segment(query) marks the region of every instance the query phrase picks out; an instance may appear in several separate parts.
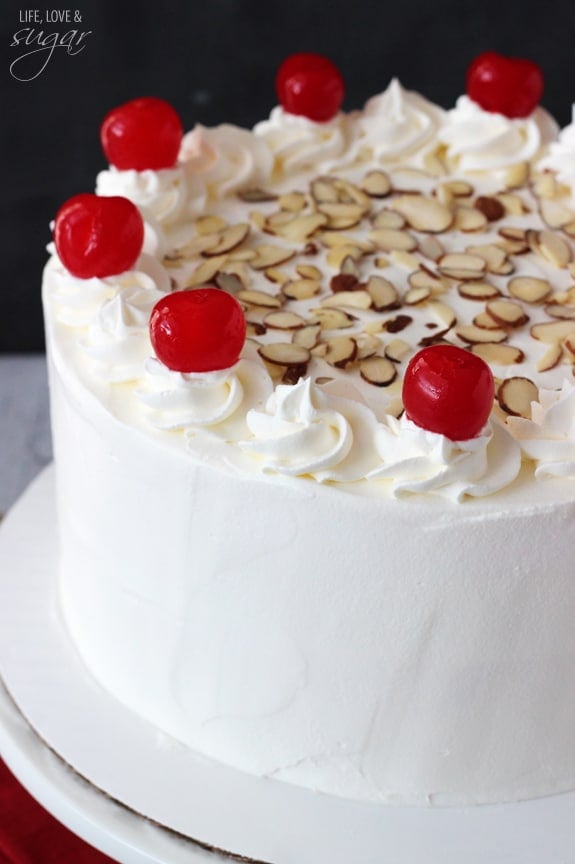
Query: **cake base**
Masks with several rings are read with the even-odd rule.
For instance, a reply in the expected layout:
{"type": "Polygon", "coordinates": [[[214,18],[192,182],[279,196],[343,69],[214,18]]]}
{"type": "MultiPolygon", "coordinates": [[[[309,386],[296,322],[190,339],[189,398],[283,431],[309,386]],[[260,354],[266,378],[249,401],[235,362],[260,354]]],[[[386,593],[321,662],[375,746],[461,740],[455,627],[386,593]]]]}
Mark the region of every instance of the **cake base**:
{"type": "Polygon", "coordinates": [[[0,534],[0,677],[6,690],[0,689],[0,753],[16,775],[48,810],[88,842],[125,864],[156,861],[165,864],[213,860],[206,848],[273,864],[381,864],[382,859],[397,864],[492,864],[496,853],[498,864],[570,864],[575,861],[573,823],[575,792],[515,804],[462,808],[417,808],[359,803],[313,792],[273,780],[256,778],[210,761],[161,734],[110,697],[87,673],[62,624],[56,599],[57,537],[52,469],[45,470],[7,517],[0,534]]]}

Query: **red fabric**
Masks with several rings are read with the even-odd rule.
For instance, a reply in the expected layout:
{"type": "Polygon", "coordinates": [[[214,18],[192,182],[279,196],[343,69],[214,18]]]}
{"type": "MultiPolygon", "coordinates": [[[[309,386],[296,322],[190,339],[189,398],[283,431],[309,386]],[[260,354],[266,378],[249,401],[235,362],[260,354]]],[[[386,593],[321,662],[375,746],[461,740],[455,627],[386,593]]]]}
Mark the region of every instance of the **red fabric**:
{"type": "Polygon", "coordinates": [[[116,864],[111,859],[89,846],[59,823],[36,802],[17,781],[0,759],[0,864],[116,864]]]}

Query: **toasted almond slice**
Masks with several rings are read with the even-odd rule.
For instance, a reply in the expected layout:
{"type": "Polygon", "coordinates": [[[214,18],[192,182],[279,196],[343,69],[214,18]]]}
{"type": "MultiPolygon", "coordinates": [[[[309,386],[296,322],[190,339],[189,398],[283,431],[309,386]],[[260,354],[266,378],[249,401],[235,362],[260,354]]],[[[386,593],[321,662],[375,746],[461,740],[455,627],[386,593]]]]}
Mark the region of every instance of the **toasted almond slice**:
{"type": "Polygon", "coordinates": [[[362,360],[377,354],[381,348],[381,340],[375,335],[363,332],[354,336],[354,338],[357,344],[357,360],[362,360]]]}
{"type": "Polygon", "coordinates": [[[483,230],[486,226],[488,221],[485,215],[477,208],[469,206],[458,206],[455,211],[455,219],[453,229],[466,233],[470,233],[483,230]]]}
{"type": "Polygon", "coordinates": [[[400,230],[406,226],[406,219],[399,213],[390,209],[384,209],[380,211],[373,217],[372,222],[374,228],[386,228],[400,230]]]}
{"type": "Polygon", "coordinates": [[[436,199],[416,194],[412,195],[403,195],[394,199],[393,208],[406,218],[412,228],[419,231],[433,233],[441,233],[451,226],[453,219],[453,214],[450,209],[436,199]]]}
{"type": "Polygon", "coordinates": [[[249,216],[250,221],[255,228],[260,231],[264,231],[266,226],[266,218],[264,213],[260,211],[250,211],[249,216]]]}
{"type": "Polygon", "coordinates": [[[497,390],[497,400],[502,410],[511,415],[523,417],[527,419],[531,419],[531,403],[538,400],[539,396],[537,387],[530,379],[523,377],[514,377],[504,380],[497,390]]]}
{"type": "Polygon", "coordinates": [[[495,196],[504,208],[506,215],[515,216],[521,216],[528,212],[528,209],[521,198],[517,194],[511,193],[502,193],[495,196]]]}
{"type": "Polygon", "coordinates": [[[286,282],[282,287],[282,293],[287,299],[294,300],[304,300],[309,299],[319,293],[320,289],[320,282],[314,279],[301,279],[286,282]]]}
{"type": "Polygon", "coordinates": [[[389,254],[391,261],[401,267],[409,271],[413,271],[418,267],[420,262],[417,256],[408,251],[402,250],[392,250],[389,254]]]}
{"type": "Polygon", "coordinates": [[[249,305],[267,308],[280,308],[282,304],[281,297],[271,295],[261,291],[248,289],[244,289],[236,295],[238,300],[249,305]]]}
{"type": "Polygon", "coordinates": [[[256,257],[250,261],[250,266],[255,270],[264,270],[286,262],[295,256],[295,251],[281,246],[268,244],[263,244],[255,248],[256,253],[256,257]]]}
{"type": "Polygon", "coordinates": [[[384,387],[390,385],[395,379],[397,375],[397,371],[396,367],[392,361],[386,357],[371,357],[362,361],[359,366],[360,375],[366,381],[376,386],[384,387]]]}
{"type": "Polygon", "coordinates": [[[423,265],[419,268],[408,275],[408,284],[413,288],[427,288],[434,293],[441,293],[449,288],[449,282],[423,265]]]}
{"type": "Polygon", "coordinates": [[[214,257],[229,252],[239,246],[247,237],[251,228],[248,223],[239,223],[230,226],[224,229],[214,236],[214,244],[208,248],[204,249],[202,253],[203,257],[214,257]]]}
{"type": "Polygon", "coordinates": [[[341,309],[321,307],[310,310],[309,324],[319,323],[323,330],[333,330],[346,329],[352,326],[356,319],[348,313],[341,309]]]}
{"type": "Polygon", "coordinates": [[[306,322],[302,317],[291,311],[274,311],[265,315],[263,322],[265,326],[273,329],[286,330],[296,330],[304,327],[306,322]]]}
{"type": "Polygon", "coordinates": [[[374,244],[367,240],[354,236],[349,233],[332,230],[324,230],[317,235],[317,239],[319,239],[324,246],[330,249],[344,245],[347,246],[352,246],[358,249],[363,253],[372,253],[375,249],[374,244]]]}
{"type": "Polygon", "coordinates": [[[459,285],[457,289],[460,296],[470,300],[486,301],[498,297],[501,293],[497,287],[485,281],[479,281],[477,282],[467,282],[459,285]]]}
{"type": "Polygon", "coordinates": [[[486,312],[497,324],[503,327],[509,327],[513,328],[521,326],[526,323],[529,319],[520,305],[514,301],[503,299],[494,299],[486,303],[486,312]]]}
{"type": "Polygon", "coordinates": [[[505,209],[502,203],[496,197],[488,196],[479,196],[474,203],[475,208],[483,214],[489,222],[497,221],[505,215],[505,209]]]}
{"type": "Polygon", "coordinates": [[[575,306],[557,303],[550,303],[545,306],[545,312],[551,317],[557,319],[571,320],[575,319],[575,306]]]}
{"type": "Polygon", "coordinates": [[[200,286],[212,281],[220,269],[227,259],[227,255],[220,255],[203,261],[193,272],[187,282],[185,287],[190,288],[200,286]]]}
{"type": "Polygon", "coordinates": [[[542,172],[535,175],[532,181],[532,188],[535,195],[540,198],[552,199],[556,196],[558,191],[556,178],[551,172],[542,172]]]}
{"type": "Polygon", "coordinates": [[[328,222],[328,218],[324,213],[299,214],[283,225],[274,226],[274,230],[271,232],[291,242],[298,243],[303,243],[317,231],[320,227],[325,226],[328,222]]]}
{"type": "Polygon", "coordinates": [[[240,291],[244,289],[244,285],[239,276],[235,273],[228,273],[220,271],[216,276],[214,280],[216,285],[223,290],[231,294],[237,295],[240,291]]]}
{"type": "Polygon", "coordinates": [[[551,289],[550,283],[546,280],[534,277],[524,276],[518,276],[510,280],[508,284],[508,291],[512,296],[529,303],[539,303],[549,296],[551,289]]]}
{"type": "Polygon", "coordinates": [[[307,203],[307,200],[305,194],[298,192],[292,192],[281,195],[278,200],[279,209],[297,213],[304,209],[307,203]]]}
{"type": "Polygon", "coordinates": [[[352,273],[342,273],[340,272],[332,277],[330,281],[330,289],[335,293],[345,291],[351,291],[360,285],[359,281],[356,275],[352,273]]]}
{"type": "Polygon", "coordinates": [[[397,307],[399,303],[399,295],[395,286],[388,280],[380,276],[372,275],[368,280],[366,284],[366,289],[371,298],[373,308],[377,311],[380,311],[397,307]]]}
{"type": "Polygon", "coordinates": [[[567,225],[573,221],[574,217],[574,211],[560,202],[552,199],[542,199],[540,202],[540,213],[543,220],[550,228],[559,229],[567,225]]]}
{"type": "Polygon", "coordinates": [[[526,241],[526,229],[520,228],[513,226],[503,226],[498,229],[499,235],[507,239],[517,241],[526,241]]]}
{"type": "Polygon", "coordinates": [[[340,273],[344,275],[352,276],[359,280],[359,275],[360,271],[356,259],[350,255],[346,255],[340,262],[340,273]]]}
{"type": "Polygon", "coordinates": [[[566,268],[572,258],[571,249],[567,242],[557,234],[547,230],[539,232],[538,239],[538,250],[543,257],[556,267],[562,269],[566,268]]]}
{"type": "Polygon", "coordinates": [[[347,258],[356,261],[361,258],[362,254],[361,250],[357,247],[350,244],[346,244],[344,245],[336,246],[328,250],[326,257],[326,262],[329,266],[341,271],[343,263],[347,258]]]}
{"type": "Polygon", "coordinates": [[[361,190],[371,197],[380,198],[386,197],[391,192],[391,182],[388,174],[382,170],[372,170],[366,174],[360,184],[361,190]]]}
{"type": "Polygon", "coordinates": [[[445,253],[444,247],[435,235],[426,234],[418,240],[418,251],[426,257],[434,261],[438,261],[445,253]]]}
{"type": "Polygon", "coordinates": [[[507,261],[507,257],[505,252],[500,246],[493,244],[481,244],[477,245],[472,245],[467,247],[466,252],[472,255],[475,255],[483,259],[486,263],[488,271],[499,273],[502,267],[507,261]]]}
{"type": "Polygon", "coordinates": [[[537,372],[543,372],[548,371],[556,367],[561,362],[563,355],[563,350],[559,341],[551,344],[543,356],[538,361],[536,365],[537,372]]]}
{"type": "Polygon", "coordinates": [[[219,233],[227,227],[226,221],[221,217],[213,215],[204,215],[196,220],[195,225],[196,230],[199,235],[210,235],[219,233]]]}
{"type": "Polygon", "coordinates": [[[440,260],[438,269],[440,273],[445,276],[463,281],[474,280],[476,281],[481,278],[487,268],[487,264],[484,258],[476,255],[461,253],[453,253],[444,255],[440,260]]]}
{"type": "Polygon", "coordinates": [[[290,275],[285,271],[275,267],[270,267],[265,270],[264,274],[267,279],[272,282],[276,284],[283,285],[290,281],[290,275]]]}
{"type": "Polygon", "coordinates": [[[303,346],[293,343],[278,343],[280,342],[259,346],[258,352],[262,358],[270,363],[283,366],[303,365],[308,363],[311,358],[310,351],[303,346]]]}
{"type": "Polygon", "coordinates": [[[462,325],[455,328],[455,334],[465,342],[472,344],[491,342],[497,343],[505,341],[508,335],[507,331],[503,329],[487,329],[474,325],[462,325]]]}
{"type": "Polygon", "coordinates": [[[329,177],[319,177],[312,181],[310,185],[310,189],[312,196],[317,203],[337,202],[339,199],[338,191],[333,178],[329,177]]]}
{"type": "Polygon", "coordinates": [[[234,260],[229,257],[221,266],[220,272],[229,275],[234,275],[238,277],[244,287],[249,288],[252,280],[252,275],[246,262],[234,260]]]}
{"type": "Polygon", "coordinates": [[[319,337],[321,332],[321,328],[320,324],[309,324],[295,331],[292,340],[293,343],[311,350],[318,344],[319,337]]]}
{"type": "Polygon", "coordinates": [[[575,322],[571,320],[556,320],[558,321],[544,322],[533,325],[530,329],[531,336],[537,340],[549,344],[560,342],[569,337],[575,333],[575,322]]]}
{"type": "Polygon", "coordinates": [[[329,228],[339,230],[344,230],[354,227],[359,224],[365,213],[364,209],[356,203],[343,203],[338,201],[319,204],[318,209],[319,213],[325,216],[327,220],[323,223],[329,228]]]}
{"type": "Polygon", "coordinates": [[[448,186],[445,184],[441,183],[434,189],[432,194],[437,201],[449,209],[451,209],[453,202],[454,197],[448,186]]]}
{"type": "Polygon", "coordinates": [[[522,255],[529,251],[529,246],[525,241],[517,240],[511,240],[504,238],[497,241],[497,245],[501,247],[507,255],[522,255]]]}
{"type": "Polygon", "coordinates": [[[520,187],[524,186],[529,176],[529,163],[525,162],[521,162],[511,166],[507,170],[505,180],[505,184],[508,189],[520,188],[520,187]]]}
{"type": "Polygon", "coordinates": [[[354,339],[348,336],[334,336],[326,341],[327,349],[324,358],[329,364],[337,368],[344,368],[350,363],[354,361],[357,355],[357,344],[354,339]]]}
{"type": "Polygon", "coordinates": [[[340,291],[324,298],[321,302],[322,307],[333,308],[340,308],[342,307],[366,310],[370,308],[372,303],[372,299],[369,293],[363,289],[358,290],[346,291],[340,291]]]}
{"type": "Polygon", "coordinates": [[[486,311],[482,311],[473,318],[473,325],[484,330],[497,331],[501,329],[501,325],[496,322],[486,311]]]}
{"type": "Polygon", "coordinates": [[[374,242],[378,249],[388,252],[395,250],[412,251],[417,248],[417,242],[415,238],[406,231],[394,229],[374,229],[368,235],[370,240],[374,242]]]}
{"type": "Polygon", "coordinates": [[[473,195],[474,191],[474,187],[469,182],[461,180],[453,180],[445,182],[445,184],[449,189],[454,198],[464,198],[473,195]]]}
{"type": "Polygon", "coordinates": [[[322,276],[322,273],[320,269],[313,265],[305,264],[299,264],[296,268],[296,272],[300,277],[304,279],[308,279],[321,280],[322,276]]]}
{"type": "Polygon", "coordinates": [[[313,357],[324,358],[327,351],[327,345],[325,341],[320,341],[311,349],[311,353],[313,357]]]}
{"type": "Polygon", "coordinates": [[[490,342],[485,343],[476,343],[471,346],[471,352],[479,356],[489,364],[502,365],[511,365],[521,363],[525,358],[524,352],[514,346],[490,342]]]}
{"type": "Polygon", "coordinates": [[[228,260],[236,262],[247,262],[251,260],[256,257],[256,253],[253,249],[249,248],[237,248],[229,252],[228,256],[228,260]]]}
{"type": "Polygon", "coordinates": [[[371,208],[371,197],[359,187],[350,181],[342,177],[338,177],[334,180],[338,193],[338,200],[343,203],[354,203],[362,207],[366,214],[371,208]]]}
{"type": "Polygon", "coordinates": [[[386,357],[394,363],[398,363],[405,359],[412,350],[412,346],[404,340],[397,338],[395,338],[386,345],[384,351],[386,357]]]}
{"type": "Polygon", "coordinates": [[[425,301],[431,296],[431,289],[428,287],[411,287],[405,294],[402,301],[407,305],[416,305],[425,301]]]}
{"type": "Polygon", "coordinates": [[[265,229],[273,233],[289,223],[295,219],[297,215],[296,213],[286,210],[277,210],[266,217],[265,229]]]}
{"type": "Polygon", "coordinates": [[[238,198],[247,203],[260,203],[273,201],[277,199],[277,195],[270,191],[258,187],[254,187],[238,191],[238,198]]]}
{"type": "Polygon", "coordinates": [[[440,301],[431,301],[427,307],[430,313],[439,320],[442,326],[442,332],[445,333],[455,325],[456,321],[456,316],[454,311],[451,306],[440,301]]]}

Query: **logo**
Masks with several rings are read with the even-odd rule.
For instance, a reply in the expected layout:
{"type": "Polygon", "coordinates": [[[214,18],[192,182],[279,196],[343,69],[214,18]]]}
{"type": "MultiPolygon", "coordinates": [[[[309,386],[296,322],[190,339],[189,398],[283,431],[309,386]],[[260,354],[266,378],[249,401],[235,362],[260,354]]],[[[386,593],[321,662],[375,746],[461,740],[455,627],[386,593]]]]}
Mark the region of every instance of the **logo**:
{"type": "Polygon", "coordinates": [[[71,57],[80,54],[85,48],[92,31],[69,25],[82,25],[82,16],[79,10],[61,9],[38,10],[32,9],[21,9],[19,13],[19,23],[26,25],[14,31],[10,45],[16,55],[10,66],[10,73],[18,81],[29,82],[38,78],[45,70],[57,49],[71,57]]]}

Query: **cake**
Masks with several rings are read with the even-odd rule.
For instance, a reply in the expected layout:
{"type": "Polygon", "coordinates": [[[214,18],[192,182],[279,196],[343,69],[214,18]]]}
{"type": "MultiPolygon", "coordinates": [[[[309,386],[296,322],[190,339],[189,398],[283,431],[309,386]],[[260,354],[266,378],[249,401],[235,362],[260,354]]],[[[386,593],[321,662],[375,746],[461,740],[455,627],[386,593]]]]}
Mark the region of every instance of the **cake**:
{"type": "Polygon", "coordinates": [[[342,112],[343,78],[331,62],[312,54],[289,57],[277,76],[280,104],[253,131],[226,125],[183,132],[174,109],[157,99],[140,99],[113,110],[102,123],[102,141],[111,165],[97,176],[96,193],[77,196],[59,210],[43,285],[60,532],[59,601],[68,631],[89,673],[105,690],[158,730],[203,756],[245,772],[356,801],[408,804],[461,805],[517,801],[575,788],[575,175],[574,126],[561,131],[540,105],[543,78],[536,64],[488,53],[471,64],[465,94],[447,111],[393,82],[358,111],[342,112]]]}

